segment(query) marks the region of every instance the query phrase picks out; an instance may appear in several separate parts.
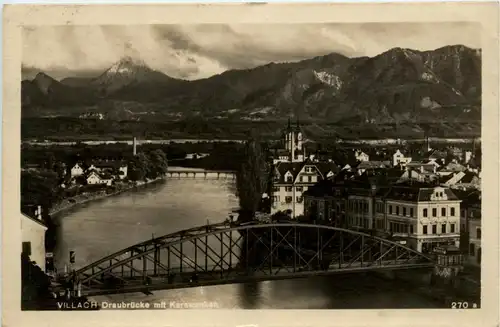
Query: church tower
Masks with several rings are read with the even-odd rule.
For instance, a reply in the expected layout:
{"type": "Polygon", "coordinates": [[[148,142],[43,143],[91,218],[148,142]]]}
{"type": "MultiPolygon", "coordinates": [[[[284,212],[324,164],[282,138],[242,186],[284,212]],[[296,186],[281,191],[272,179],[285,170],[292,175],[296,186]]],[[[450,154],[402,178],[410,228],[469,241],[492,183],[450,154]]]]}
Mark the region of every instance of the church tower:
{"type": "Polygon", "coordinates": [[[303,142],[303,135],[300,128],[299,122],[297,119],[296,125],[292,126],[290,119],[288,121],[288,125],[285,131],[284,142],[285,140],[285,148],[288,152],[290,157],[290,162],[301,162],[305,159],[304,155],[303,142]]]}

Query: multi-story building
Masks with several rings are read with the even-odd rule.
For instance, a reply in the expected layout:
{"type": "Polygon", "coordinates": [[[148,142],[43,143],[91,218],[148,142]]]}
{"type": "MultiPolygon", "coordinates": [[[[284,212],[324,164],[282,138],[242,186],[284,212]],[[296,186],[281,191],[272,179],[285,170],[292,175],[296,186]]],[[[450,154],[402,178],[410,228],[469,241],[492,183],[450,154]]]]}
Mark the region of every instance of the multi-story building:
{"type": "Polygon", "coordinates": [[[481,260],[481,195],[480,191],[471,191],[467,192],[462,192],[462,198],[460,219],[461,227],[461,251],[466,254],[466,263],[477,266],[480,266],[481,260]]]}
{"type": "Polygon", "coordinates": [[[272,198],[271,213],[273,214],[279,211],[291,210],[291,217],[296,217],[304,214],[304,208],[303,193],[310,187],[320,181],[333,176],[337,173],[338,167],[332,162],[313,162],[308,160],[303,162],[279,162],[275,167],[272,194],[272,198]]]}
{"type": "Polygon", "coordinates": [[[312,220],[324,221],[334,226],[345,228],[367,231],[374,229],[374,202],[377,195],[383,194],[384,188],[376,186],[382,182],[376,178],[379,176],[370,176],[367,174],[360,176],[353,172],[341,171],[335,178],[317,184],[310,188],[308,192],[304,195],[306,206],[304,215],[312,220]]]}
{"type": "Polygon", "coordinates": [[[33,263],[33,261],[45,272],[46,257],[45,244],[45,234],[47,230],[47,227],[43,221],[41,208],[39,205],[32,216],[22,213],[21,218],[22,253],[28,256],[33,263]]]}
{"type": "Polygon", "coordinates": [[[391,235],[406,238],[408,246],[419,251],[426,253],[430,252],[437,246],[450,245],[459,246],[460,234],[460,201],[450,188],[417,183],[407,183],[399,185],[394,185],[383,198],[383,207],[379,199],[377,210],[376,225],[380,227],[385,219],[385,228],[391,235]]]}

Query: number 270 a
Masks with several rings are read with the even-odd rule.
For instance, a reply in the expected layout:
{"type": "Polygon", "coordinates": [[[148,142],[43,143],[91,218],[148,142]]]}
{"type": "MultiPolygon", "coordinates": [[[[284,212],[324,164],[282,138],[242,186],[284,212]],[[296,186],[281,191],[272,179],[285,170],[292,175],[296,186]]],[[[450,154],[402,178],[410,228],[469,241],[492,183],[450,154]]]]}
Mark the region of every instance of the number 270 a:
{"type": "Polygon", "coordinates": [[[465,309],[469,308],[469,303],[467,302],[452,302],[451,304],[451,308],[456,309],[465,309]]]}

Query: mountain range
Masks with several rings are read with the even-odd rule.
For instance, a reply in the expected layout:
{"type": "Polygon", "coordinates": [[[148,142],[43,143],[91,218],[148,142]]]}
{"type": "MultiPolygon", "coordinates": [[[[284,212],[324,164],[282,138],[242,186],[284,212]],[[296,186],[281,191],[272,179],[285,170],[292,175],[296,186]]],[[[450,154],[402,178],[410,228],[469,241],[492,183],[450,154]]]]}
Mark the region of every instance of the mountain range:
{"type": "Polygon", "coordinates": [[[428,51],[394,48],[374,57],[363,57],[351,58],[335,53],[296,62],[282,63],[271,63],[251,69],[227,71],[209,78],[191,81],[173,78],[150,68],[142,61],[129,57],[123,58],[101,74],[93,78],[71,77],[58,81],[42,72],[38,73],[34,79],[22,81],[21,90],[22,116],[33,117],[68,116],[73,117],[92,117],[97,114],[108,119],[131,120],[164,119],[168,120],[195,117],[224,119],[265,120],[278,120],[284,117],[294,117],[304,120],[341,123],[368,123],[433,122],[437,120],[445,122],[481,121],[481,50],[455,45],[428,51]]]}

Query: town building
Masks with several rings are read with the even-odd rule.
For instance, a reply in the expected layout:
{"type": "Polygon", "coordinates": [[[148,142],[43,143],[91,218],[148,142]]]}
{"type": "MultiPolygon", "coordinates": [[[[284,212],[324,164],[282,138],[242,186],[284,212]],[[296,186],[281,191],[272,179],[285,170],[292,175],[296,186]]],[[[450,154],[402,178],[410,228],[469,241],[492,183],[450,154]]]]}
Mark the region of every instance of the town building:
{"type": "Polygon", "coordinates": [[[364,152],[360,150],[355,150],[355,156],[356,160],[362,162],[369,161],[370,159],[369,155],[364,152]]]}
{"type": "Polygon", "coordinates": [[[461,222],[461,243],[460,245],[462,252],[466,254],[466,259],[465,263],[476,266],[480,266],[481,262],[481,196],[481,192],[477,190],[467,191],[456,191],[462,200],[461,205],[460,224],[461,222]]]}
{"type": "Polygon", "coordinates": [[[106,184],[110,182],[104,180],[108,180],[113,178],[108,176],[115,176],[120,179],[125,179],[128,175],[128,165],[121,160],[95,160],[89,163],[81,162],[76,162],[69,172],[73,180],[78,177],[83,177],[87,182],[87,184],[106,184]],[[94,172],[97,174],[90,174],[94,172]]]}
{"type": "Polygon", "coordinates": [[[273,214],[277,212],[290,210],[293,218],[304,214],[304,208],[303,193],[310,187],[320,181],[334,176],[338,170],[337,166],[332,162],[313,162],[308,160],[303,162],[279,162],[274,168],[274,175],[271,199],[271,213],[273,214]]]}
{"type": "Polygon", "coordinates": [[[406,156],[398,149],[393,155],[392,158],[392,164],[394,167],[397,166],[403,166],[403,168],[407,164],[412,161],[412,157],[406,156]]]}
{"type": "Polygon", "coordinates": [[[381,170],[368,172],[360,176],[356,172],[352,172],[345,170],[341,171],[334,177],[325,181],[320,182],[312,187],[304,194],[305,208],[305,217],[311,220],[339,227],[372,232],[374,228],[374,205],[375,199],[387,190],[387,186],[392,179],[390,172],[383,169],[379,169],[381,170]]]}
{"type": "Polygon", "coordinates": [[[113,178],[111,175],[103,173],[98,172],[98,171],[93,170],[87,173],[86,180],[87,184],[90,185],[104,184],[108,186],[111,186],[113,182],[113,178]]]}
{"type": "Polygon", "coordinates": [[[367,171],[372,170],[381,169],[385,169],[390,167],[390,162],[386,161],[385,162],[381,161],[361,161],[356,167],[356,169],[359,175],[361,175],[367,171]]]}
{"type": "Polygon", "coordinates": [[[82,163],[75,163],[75,165],[71,168],[70,173],[70,174],[72,178],[75,177],[82,176],[84,173],[86,169],[82,163]]]}
{"type": "Polygon", "coordinates": [[[382,227],[385,219],[385,229],[393,236],[406,238],[408,246],[418,251],[429,253],[437,246],[443,246],[450,245],[459,246],[460,236],[460,201],[450,188],[419,183],[397,184],[391,187],[388,193],[383,197],[383,201],[379,201],[376,218],[376,226],[382,227]]]}
{"type": "Polygon", "coordinates": [[[28,255],[31,261],[36,263],[44,272],[45,270],[46,255],[45,246],[45,234],[48,228],[43,221],[42,216],[42,210],[40,206],[38,206],[33,216],[33,217],[21,212],[21,227],[22,249],[22,253],[28,255]]]}

